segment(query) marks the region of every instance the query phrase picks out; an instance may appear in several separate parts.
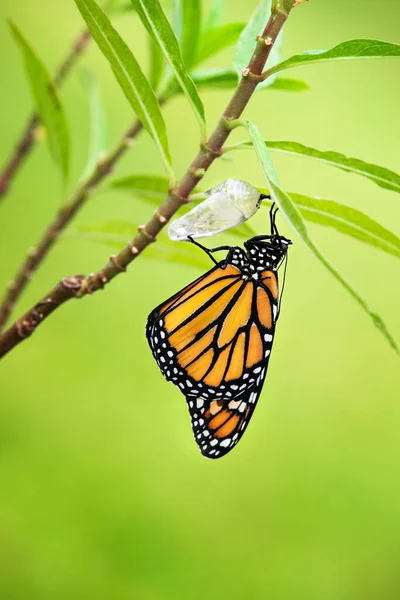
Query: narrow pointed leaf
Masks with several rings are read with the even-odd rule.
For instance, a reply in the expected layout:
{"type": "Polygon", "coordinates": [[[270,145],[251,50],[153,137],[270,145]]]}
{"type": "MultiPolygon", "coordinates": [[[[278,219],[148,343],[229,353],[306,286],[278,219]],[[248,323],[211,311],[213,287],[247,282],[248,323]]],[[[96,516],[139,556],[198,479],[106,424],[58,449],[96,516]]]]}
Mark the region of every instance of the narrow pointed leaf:
{"type": "MultiPolygon", "coordinates": [[[[289,193],[290,197],[299,209],[304,219],[322,226],[326,226],[334,229],[339,232],[400,258],[400,238],[361,211],[334,201],[311,197],[295,193],[289,193]]],[[[267,194],[268,190],[260,189],[260,192],[267,194]]],[[[268,206],[265,200],[262,204],[268,206]]]]}
{"type": "Polygon", "coordinates": [[[172,15],[172,26],[173,32],[178,42],[179,46],[181,45],[183,25],[183,15],[182,4],[181,0],[173,0],[172,15]]]}
{"type": "MultiPolygon", "coordinates": [[[[240,79],[242,75],[242,69],[248,65],[253,54],[255,46],[255,40],[257,36],[262,34],[271,11],[271,0],[260,0],[255,12],[241,34],[236,48],[236,52],[233,61],[233,65],[240,79]]],[[[271,68],[280,62],[280,53],[283,37],[281,32],[275,42],[267,61],[266,68],[271,68]]],[[[266,87],[274,83],[275,77],[269,77],[257,87],[266,87]]]]}
{"type": "MultiPolygon", "coordinates": [[[[383,167],[354,158],[345,155],[337,152],[329,151],[322,151],[296,142],[288,141],[268,141],[267,139],[266,144],[270,150],[306,157],[322,162],[349,172],[352,172],[366,177],[381,187],[387,189],[400,193],[400,175],[395,172],[383,167]]],[[[231,146],[232,149],[243,149],[252,147],[251,142],[243,142],[231,146]]]]}
{"type": "Polygon", "coordinates": [[[159,47],[151,36],[149,38],[150,69],[149,82],[155,92],[158,88],[163,75],[164,67],[164,56],[159,47]]]}
{"type": "Polygon", "coordinates": [[[300,238],[323,265],[343,286],[352,296],[370,317],[392,347],[399,353],[399,350],[392,336],[386,327],[380,316],[371,310],[367,303],[354,289],[350,284],[328,260],[322,253],[312,240],[308,233],[307,229],[299,209],[287,193],[281,189],[275,169],[268,149],[257,127],[250,121],[244,119],[243,123],[247,129],[254,146],[261,168],[267,181],[269,190],[274,200],[282,211],[289,223],[300,238]]]}
{"type": "Polygon", "coordinates": [[[271,3],[270,0],[260,0],[260,1],[256,9],[245,28],[240,35],[237,45],[235,55],[233,61],[233,65],[240,79],[242,69],[248,65],[255,48],[255,40],[257,36],[262,34],[266,21],[266,16],[270,14],[271,3]]]}
{"type": "Polygon", "coordinates": [[[111,187],[131,192],[138,196],[154,197],[158,200],[162,200],[168,192],[169,183],[168,179],[161,177],[154,177],[143,175],[139,175],[135,176],[130,176],[112,180],[111,187]]]}
{"type": "Polygon", "coordinates": [[[400,45],[393,43],[384,41],[368,39],[354,39],[342,43],[328,50],[311,50],[295,55],[284,61],[276,65],[270,70],[270,74],[276,73],[285,69],[296,66],[324,61],[332,61],[356,59],[384,58],[400,56],[400,45]]]}
{"type": "MultiPolygon", "coordinates": [[[[220,89],[233,89],[237,87],[238,82],[237,73],[232,69],[217,68],[213,69],[201,69],[190,74],[194,82],[199,89],[211,88],[220,89]]],[[[268,87],[268,90],[295,92],[302,92],[309,89],[308,84],[302,80],[278,78],[268,87]]],[[[167,95],[171,96],[180,92],[180,87],[176,84],[169,88],[167,95]]]]}
{"type": "MultiPolygon", "coordinates": [[[[159,235],[157,243],[147,247],[142,257],[153,259],[194,267],[204,271],[209,270],[212,266],[210,259],[200,250],[190,244],[171,242],[167,236],[159,235]]],[[[100,243],[119,250],[125,247],[128,239],[133,238],[137,233],[137,225],[127,221],[110,221],[102,223],[80,227],[75,230],[74,235],[81,237],[89,241],[100,243]]]]}
{"type": "Polygon", "coordinates": [[[15,40],[21,50],[29,83],[36,106],[37,111],[46,130],[50,150],[53,158],[60,168],[64,182],[68,178],[70,155],[69,132],[64,110],[56,89],[44,65],[21,32],[14,24],[10,22],[10,26],[15,40]]]}
{"type": "Polygon", "coordinates": [[[236,43],[245,26],[245,23],[229,23],[227,24],[213,29],[204,34],[201,39],[196,59],[196,64],[200,64],[210,57],[215,55],[224,49],[236,43]]]}
{"type": "Polygon", "coordinates": [[[201,0],[181,0],[183,26],[182,30],[181,43],[182,57],[187,69],[189,69],[196,61],[200,38],[202,22],[201,0]]]}
{"type": "MultiPolygon", "coordinates": [[[[309,90],[310,86],[306,82],[302,80],[290,78],[283,78],[279,77],[274,80],[268,87],[269,90],[283,91],[292,92],[303,92],[309,90]]],[[[264,91],[265,87],[262,87],[260,89],[264,91]]],[[[255,89],[258,90],[258,87],[255,89]]]]}
{"type": "Polygon", "coordinates": [[[337,202],[291,193],[290,196],[299,208],[303,216],[308,220],[318,224],[331,227],[340,232],[371,245],[400,258],[400,238],[361,211],[337,202]]]}
{"type": "Polygon", "coordinates": [[[196,87],[186,70],[180,51],[177,39],[164,13],[158,0],[153,0],[151,3],[146,0],[132,0],[145,27],[158,45],[169,63],[182,89],[191,104],[203,132],[205,125],[205,117],[204,108],[196,87]]]}
{"type": "Polygon", "coordinates": [[[225,0],[213,0],[213,2],[206,19],[204,25],[203,31],[206,33],[211,30],[216,28],[220,25],[222,17],[224,6],[225,0]]]}
{"type": "Polygon", "coordinates": [[[94,73],[86,69],[81,69],[81,78],[88,97],[89,109],[90,133],[88,155],[88,161],[84,173],[83,178],[92,171],[95,166],[97,161],[103,154],[106,150],[106,130],[104,109],[102,103],[99,91],[94,73]]]}
{"type": "Polygon", "coordinates": [[[280,142],[266,141],[269,149],[311,158],[342,169],[351,172],[364,176],[368,178],[381,187],[387,189],[400,193],[400,175],[386,168],[344,155],[340,153],[331,151],[322,151],[294,142],[280,142]]]}
{"type": "Polygon", "coordinates": [[[155,94],[132,53],[117,31],[112,26],[110,21],[94,0],[74,0],[101,51],[107,59],[123,92],[145,128],[155,141],[165,165],[172,178],[172,162],[169,150],[166,128],[155,94]]]}

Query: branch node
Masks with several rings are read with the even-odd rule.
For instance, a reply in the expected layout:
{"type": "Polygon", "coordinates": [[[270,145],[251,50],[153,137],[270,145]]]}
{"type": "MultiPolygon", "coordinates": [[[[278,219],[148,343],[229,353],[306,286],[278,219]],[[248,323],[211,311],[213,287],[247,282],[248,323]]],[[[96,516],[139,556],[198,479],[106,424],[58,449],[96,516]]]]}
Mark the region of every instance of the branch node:
{"type": "Polygon", "coordinates": [[[157,210],[155,213],[155,215],[158,219],[161,224],[164,225],[168,222],[168,220],[165,216],[161,215],[157,210]]]}
{"type": "Polygon", "coordinates": [[[201,145],[201,149],[205,152],[209,154],[215,158],[219,158],[220,157],[222,153],[221,150],[215,150],[209,147],[210,146],[206,143],[202,143],[201,145]]]}
{"type": "Polygon", "coordinates": [[[131,253],[135,256],[136,256],[140,253],[138,248],[131,242],[128,245],[128,246],[130,249],[131,253]]]}
{"type": "Polygon", "coordinates": [[[195,179],[199,180],[203,178],[205,176],[206,170],[202,168],[197,169],[193,167],[189,167],[188,170],[188,171],[195,179]]]}
{"type": "MultiPolygon", "coordinates": [[[[237,119],[229,117],[223,114],[220,120],[222,124],[229,132],[242,125],[241,119],[237,119]]],[[[222,154],[223,150],[221,150],[222,154]]]]}
{"type": "Polygon", "coordinates": [[[252,81],[254,81],[258,83],[262,81],[263,81],[263,76],[252,72],[248,67],[246,67],[240,71],[243,77],[252,81]]]}
{"type": "Polygon", "coordinates": [[[30,247],[27,252],[27,256],[30,258],[36,257],[38,251],[36,247],[30,247]]]}
{"type": "Polygon", "coordinates": [[[6,288],[8,291],[12,291],[16,289],[17,285],[17,282],[14,280],[10,281],[9,281],[6,287],[6,288]]]}
{"type": "Polygon", "coordinates": [[[71,295],[76,295],[76,291],[77,293],[81,288],[85,280],[85,276],[83,275],[74,275],[76,276],[66,277],[61,280],[61,282],[62,286],[68,290],[71,291],[71,295]]]}
{"type": "Polygon", "coordinates": [[[286,19],[289,16],[287,12],[280,10],[274,3],[271,9],[271,11],[272,13],[277,15],[286,19]]]}
{"type": "MultiPolygon", "coordinates": [[[[94,273],[90,273],[85,281],[83,287],[85,288],[86,294],[87,292],[90,296],[94,291],[94,286],[93,288],[94,280],[94,273]]],[[[100,285],[101,289],[103,288],[100,285]]]]}
{"type": "Polygon", "coordinates": [[[138,227],[138,231],[151,242],[155,242],[156,240],[156,236],[154,236],[151,234],[147,232],[146,227],[145,225],[141,225],[138,227]]]}
{"type": "Polygon", "coordinates": [[[130,136],[126,136],[123,143],[128,148],[132,147],[132,146],[134,142],[134,138],[130,136]]]}
{"type": "Polygon", "coordinates": [[[263,36],[258,35],[256,38],[257,42],[263,45],[267,46],[271,46],[273,43],[273,42],[272,38],[268,36],[269,37],[264,38],[263,36]]]}
{"type": "Polygon", "coordinates": [[[169,195],[174,197],[180,201],[183,204],[187,203],[189,201],[187,197],[184,197],[179,194],[176,189],[177,188],[171,188],[169,191],[169,195]]]}
{"type": "Polygon", "coordinates": [[[24,339],[31,336],[37,326],[44,317],[41,313],[34,309],[29,316],[29,319],[20,318],[16,323],[16,327],[17,333],[20,339],[24,339]]]}
{"type": "MultiPolygon", "coordinates": [[[[116,255],[114,254],[110,256],[110,262],[121,272],[126,272],[126,267],[120,264],[116,255]]],[[[104,277],[105,280],[104,283],[107,283],[107,279],[104,277]]]]}

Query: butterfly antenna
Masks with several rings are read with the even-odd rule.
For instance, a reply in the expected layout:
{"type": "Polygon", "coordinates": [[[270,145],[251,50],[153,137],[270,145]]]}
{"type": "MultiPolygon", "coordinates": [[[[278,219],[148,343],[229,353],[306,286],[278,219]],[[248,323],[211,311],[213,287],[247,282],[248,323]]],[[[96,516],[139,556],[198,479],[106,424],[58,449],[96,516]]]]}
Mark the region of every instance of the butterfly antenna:
{"type": "Polygon", "coordinates": [[[273,216],[273,231],[278,237],[279,235],[279,234],[276,223],[276,215],[279,209],[280,208],[276,207],[273,216]]]}
{"type": "Polygon", "coordinates": [[[275,217],[274,214],[275,202],[273,202],[270,209],[269,213],[270,221],[270,227],[271,235],[275,234],[274,233],[274,221],[275,217]]]}

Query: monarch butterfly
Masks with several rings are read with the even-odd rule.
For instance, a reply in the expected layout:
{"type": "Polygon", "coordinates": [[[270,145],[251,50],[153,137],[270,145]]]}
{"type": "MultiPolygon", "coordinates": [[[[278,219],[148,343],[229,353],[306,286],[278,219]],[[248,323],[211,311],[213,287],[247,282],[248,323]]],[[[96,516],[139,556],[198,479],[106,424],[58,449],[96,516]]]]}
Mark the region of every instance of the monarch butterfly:
{"type": "Polygon", "coordinates": [[[244,243],[245,248],[225,246],[207,249],[189,237],[191,242],[203,249],[215,264],[213,268],[154,309],[148,317],[146,334],[153,355],[164,377],[178,386],[186,398],[190,414],[194,436],[202,454],[209,458],[220,458],[231,450],[241,438],[253,413],[265,379],[280,306],[277,271],[286,258],[288,246],[291,241],[279,235],[275,222],[276,212],[273,205],[270,212],[271,234],[253,237],[244,243]],[[228,251],[225,258],[218,263],[212,255],[219,251],[228,251]]]}

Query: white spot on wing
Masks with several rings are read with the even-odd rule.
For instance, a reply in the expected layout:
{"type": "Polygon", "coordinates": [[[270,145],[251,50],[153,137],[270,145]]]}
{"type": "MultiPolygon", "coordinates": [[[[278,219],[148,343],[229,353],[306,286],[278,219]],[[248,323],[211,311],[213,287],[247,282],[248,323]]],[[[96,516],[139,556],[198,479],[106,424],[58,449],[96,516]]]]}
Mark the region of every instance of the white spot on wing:
{"type": "Polygon", "coordinates": [[[231,401],[228,405],[228,407],[232,410],[234,410],[238,408],[241,403],[240,399],[239,401],[231,401]]]}

